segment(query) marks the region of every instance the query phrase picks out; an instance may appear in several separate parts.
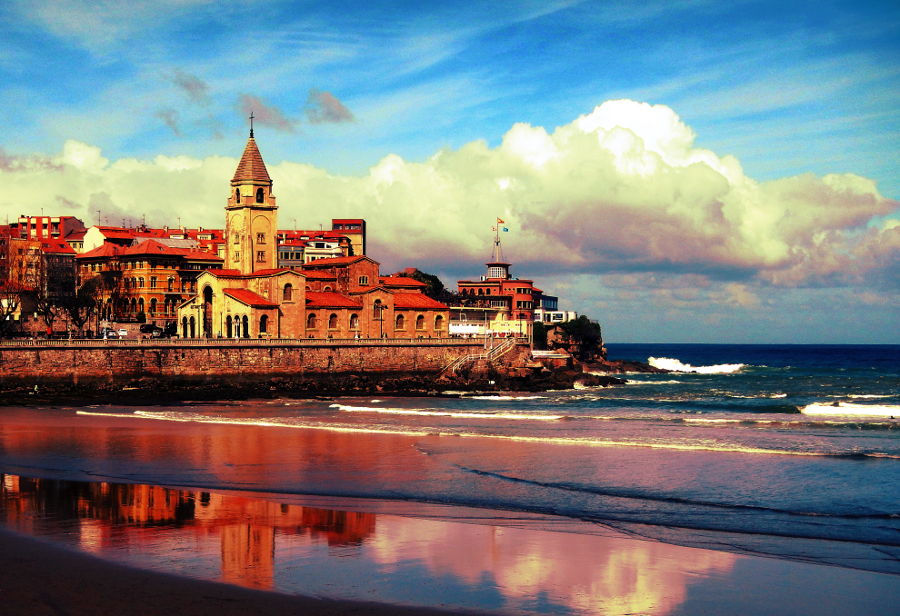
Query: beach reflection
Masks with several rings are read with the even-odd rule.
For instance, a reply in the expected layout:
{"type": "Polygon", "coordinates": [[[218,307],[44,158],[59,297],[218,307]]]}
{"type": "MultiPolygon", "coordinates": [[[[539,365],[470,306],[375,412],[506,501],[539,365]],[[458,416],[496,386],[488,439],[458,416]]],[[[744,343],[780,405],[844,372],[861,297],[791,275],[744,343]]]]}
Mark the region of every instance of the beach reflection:
{"type": "Polygon", "coordinates": [[[422,605],[437,605],[508,613],[669,614],[684,601],[690,583],[728,574],[738,556],[615,537],[556,532],[506,525],[476,524],[307,507],[238,494],[174,489],[148,485],[35,479],[3,474],[0,518],[13,530],[47,537],[112,560],[158,570],[283,592],[422,605]]]}

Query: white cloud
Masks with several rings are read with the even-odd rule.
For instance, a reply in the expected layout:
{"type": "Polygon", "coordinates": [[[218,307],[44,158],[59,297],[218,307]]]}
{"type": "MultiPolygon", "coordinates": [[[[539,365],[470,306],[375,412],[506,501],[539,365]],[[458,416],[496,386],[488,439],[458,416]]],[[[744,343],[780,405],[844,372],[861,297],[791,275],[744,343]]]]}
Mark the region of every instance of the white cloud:
{"type": "MultiPolygon", "coordinates": [[[[900,245],[900,229],[895,223],[898,203],[881,197],[872,181],[853,174],[804,175],[760,183],[745,175],[737,159],[694,147],[694,132],[668,107],[623,100],[607,102],[553,132],[525,124],[515,124],[496,148],[476,140],[456,150],[441,150],[423,162],[411,162],[388,154],[364,176],[338,176],[295,161],[269,165],[283,222],[314,228],[334,217],[364,217],[369,221],[371,254],[389,267],[422,264],[439,269],[479,268],[490,251],[490,227],[499,215],[511,230],[503,235],[505,253],[523,275],[575,272],[616,273],[655,272],[657,286],[671,274],[693,274],[697,280],[726,281],[715,301],[748,307],[759,305],[758,291],[746,285],[802,286],[879,285],[895,276],[900,245]]],[[[0,212],[13,216],[65,201],[90,223],[96,219],[93,203],[161,224],[221,226],[223,206],[239,151],[228,157],[106,160],[97,147],[69,140],[57,157],[0,158],[0,178],[8,188],[0,198],[0,212]]],[[[687,291],[671,292],[673,301],[695,302],[687,291]]],[[[265,158],[265,137],[258,141],[265,158]]]]}

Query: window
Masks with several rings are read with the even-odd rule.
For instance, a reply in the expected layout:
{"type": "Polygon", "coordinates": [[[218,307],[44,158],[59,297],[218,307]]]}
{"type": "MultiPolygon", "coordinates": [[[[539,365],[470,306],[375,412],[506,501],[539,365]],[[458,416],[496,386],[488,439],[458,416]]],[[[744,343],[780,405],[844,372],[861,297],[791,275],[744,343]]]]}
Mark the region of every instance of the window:
{"type": "Polygon", "coordinates": [[[404,315],[400,314],[399,313],[396,317],[395,324],[395,329],[400,330],[404,329],[405,327],[405,320],[404,315]]]}
{"type": "Polygon", "coordinates": [[[376,320],[382,320],[382,314],[384,307],[381,300],[375,300],[373,307],[373,318],[376,320]]]}
{"type": "Polygon", "coordinates": [[[351,314],[349,323],[350,327],[351,330],[355,330],[359,329],[359,318],[357,314],[351,314]]]}
{"type": "Polygon", "coordinates": [[[260,317],[259,326],[259,333],[262,334],[267,333],[268,316],[264,314],[260,317]]]}
{"type": "Polygon", "coordinates": [[[240,189],[238,187],[235,192],[235,202],[239,204],[241,201],[240,189]]]}
{"type": "Polygon", "coordinates": [[[150,301],[149,307],[149,311],[151,315],[155,315],[157,308],[157,299],[153,297],[150,301]]]}
{"type": "Polygon", "coordinates": [[[338,325],[338,318],[336,314],[332,313],[329,317],[328,326],[329,329],[337,329],[338,325]]]}
{"type": "Polygon", "coordinates": [[[235,251],[233,254],[233,260],[234,262],[238,262],[240,259],[240,253],[239,251],[235,251]]]}
{"type": "Polygon", "coordinates": [[[174,278],[170,277],[169,277],[167,281],[167,291],[171,293],[174,289],[174,282],[175,284],[174,278]]]}
{"type": "Polygon", "coordinates": [[[256,240],[257,244],[264,244],[266,243],[265,238],[265,234],[263,233],[257,233],[256,236],[256,240]]]}
{"type": "Polygon", "coordinates": [[[359,285],[367,285],[368,283],[368,276],[359,276],[359,285]]]}
{"type": "Polygon", "coordinates": [[[257,263],[264,263],[265,261],[265,251],[257,251],[256,255],[256,259],[257,263]]]}
{"type": "Polygon", "coordinates": [[[157,278],[155,277],[150,277],[150,287],[151,289],[155,289],[157,284],[157,278]]]}
{"type": "Polygon", "coordinates": [[[144,278],[142,277],[141,276],[138,280],[138,284],[139,288],[144,288],[144,278]]]}
{"type": "Polygon", "coordinates": [[[424,315],[418,315],[416,318],[416,330],[424,330],[425,328],[425,320],[424,315]]]}
{"type": "Polygon", "coordinates": [[[435,315],[435,319],[434,330],[439,331],[443,329],[443,322],[444,320],[442,315],[437,315],[436,317],[435,315]]]}
{"type": "Polygon", "coordinates": [[[292,284],[288,283],[284,285],[283,290],[282,300],[286,302],[292,301],[292,291],[293,289],[292,284]]]}
{"type": "Polygon", "coordinates": [[[264,191],[262,188],[258,188],[256,192],[256,203],[263,203],[264,201],[264,191]]]}
{"type": "Polygon", "coordinates": [[[317,319],[315,313],[310,313],[307,317],[306,327],[309,329],[313,329],[317,327],[317,319]]]}

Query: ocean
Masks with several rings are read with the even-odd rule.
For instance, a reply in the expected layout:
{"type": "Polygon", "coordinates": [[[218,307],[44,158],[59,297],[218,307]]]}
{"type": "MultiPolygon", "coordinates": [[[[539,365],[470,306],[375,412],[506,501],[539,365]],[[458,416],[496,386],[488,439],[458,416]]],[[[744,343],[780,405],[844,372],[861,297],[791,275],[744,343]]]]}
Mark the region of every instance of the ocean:
{"type": "Polygon", "coordinates": [[[666,374],[627,374],[628,385],[533,393],[474,394],[450,391],[439,397],[366,397],[309,400],[285,399],[210,402],[141,407],[64,405],[0,410],[0,470],[22,476],[74,481],[103,481],[231,491],[277,497],[346,498],[425,507],[461,506],[464,514],[508,524],[525,517],[550,529],[564,521],[567,533],[600,534],[611,530],[653,542],[900,575],[900,345],[754,345],[608,344],[610,359],[638,360],[674,370],[666,374]],[[51,438],[32,429],[35,417],[57,428],[51,438]],[[28,434],[10,427],[18,423],[32,426],[28,434]]]}

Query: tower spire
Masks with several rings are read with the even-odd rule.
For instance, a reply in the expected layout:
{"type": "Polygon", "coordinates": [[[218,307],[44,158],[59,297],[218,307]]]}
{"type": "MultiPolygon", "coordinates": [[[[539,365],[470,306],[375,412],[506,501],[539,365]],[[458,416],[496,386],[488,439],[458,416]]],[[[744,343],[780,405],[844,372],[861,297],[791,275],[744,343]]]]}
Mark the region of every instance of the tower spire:
{"type": "Polygon", "coordinates": [[[250,121],[250,138],[254,138],[254,132],[253,125],[254,115],[252,109],[249,117],[250,121]]]}

